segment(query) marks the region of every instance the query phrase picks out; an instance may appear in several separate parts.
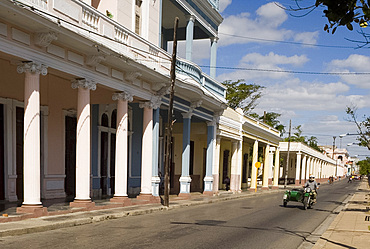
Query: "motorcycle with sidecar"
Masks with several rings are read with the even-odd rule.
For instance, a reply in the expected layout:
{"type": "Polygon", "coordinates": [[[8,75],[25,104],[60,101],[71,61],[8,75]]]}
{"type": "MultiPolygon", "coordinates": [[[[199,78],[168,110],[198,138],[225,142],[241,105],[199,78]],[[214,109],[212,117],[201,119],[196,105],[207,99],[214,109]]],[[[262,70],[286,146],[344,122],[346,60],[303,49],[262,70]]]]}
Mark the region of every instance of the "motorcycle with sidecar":
{"type": "Polygon", "coordinates": [[[308,208],[312,208],[315,203],[315,201],[313,197],[314,193],[312,189],[310,187],[306,187],[302,189],[296,189],[288,190],[284,193],[283,200],[283,206],[286,207],[288,202],[291,201],[299,202],[303,203],[303,207],[305,211],[308,208]]]}

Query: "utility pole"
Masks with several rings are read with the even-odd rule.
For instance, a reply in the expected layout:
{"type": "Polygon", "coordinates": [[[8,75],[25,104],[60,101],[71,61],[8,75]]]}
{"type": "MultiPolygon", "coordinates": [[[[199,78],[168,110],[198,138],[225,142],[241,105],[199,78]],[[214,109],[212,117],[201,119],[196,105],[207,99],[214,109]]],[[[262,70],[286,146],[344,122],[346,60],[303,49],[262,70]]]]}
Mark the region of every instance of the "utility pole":
{"type": "Polygon", "coordinates": [[[173,118],[173,107],[174,91],[176,76],[176,64],[177,42],[177,31],[179,19],[177,16],[175,19],[174,26],[173,47],[170,76],[171,80],[170,98],[169,101],[168,118],[167,137],[166,146],[165,165],[164,194],[164,205],[169,207],[169,202],[170,182],[170,166],[172,159],[171,157],[172,153],[172,140],[173,118]]]}
{"type": "Polygon", "coordinates": [[[336,162],[335,175],[336,177],[337,175],[337,161],[338,160],[334,159],[335,149],[335,144],[336,136],[333,136],[333,151],[332,160],[333,158],[336,162]]]}
{"type": "Polygon", "coordinates": [[[287,157],[286,168],[285,173],[284,188],[288,187],[287,186],[288,178],[289,162],[290,158],[289,159],[290,149],[291,131],[291,121],[290,119],[289,128],[288,144],[287,157]]]}

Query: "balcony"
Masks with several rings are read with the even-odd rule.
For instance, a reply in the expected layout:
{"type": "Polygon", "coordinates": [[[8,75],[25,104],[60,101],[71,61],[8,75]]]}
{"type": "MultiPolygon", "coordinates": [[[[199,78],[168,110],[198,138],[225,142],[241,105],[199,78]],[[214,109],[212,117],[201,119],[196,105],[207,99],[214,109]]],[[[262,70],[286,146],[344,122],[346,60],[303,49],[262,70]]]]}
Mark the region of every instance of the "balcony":
{"type": "MultiPolygon", "coordinates": [[[[146,66],[147,68],[168,76],[170,75],[170,66],[171,56],[168,52],[146,40],[129,29],[108,17],[91,6],[79,0],[61,0],[57,1],[37,0],[19,0],[28,5],[32,5],[52,15],[45,15],[46,18],[59,23],[59,25],[95,42],[98,46],[103,45],[110,50],[113,51],[122,58],[126,58],[146,66]],[[58,22],[58,19],[63,20],[68,20],[72,25],[62,22],[58,22]]],[[[177,73],[189,76],[203,87],[214,94],[219,98],[223,100],[225,96],[226,88],[221,84],[202,72],[199,66],[187,60],[179,58],[177,62],[177,73]]],[[[214,7],[218,6],[218,0],[208,0],[214,7]]]]}

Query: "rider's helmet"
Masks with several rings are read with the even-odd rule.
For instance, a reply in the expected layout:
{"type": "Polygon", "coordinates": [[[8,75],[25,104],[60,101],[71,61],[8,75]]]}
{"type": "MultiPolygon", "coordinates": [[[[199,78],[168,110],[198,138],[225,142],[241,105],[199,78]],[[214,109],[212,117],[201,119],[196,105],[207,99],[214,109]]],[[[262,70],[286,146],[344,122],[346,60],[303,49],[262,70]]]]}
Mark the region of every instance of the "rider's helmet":
{"type": "Polygon", "coordinates": [[[312,175],[309,176],[309,181],[312,182],[315,180],[315,177],[312,175]]]}

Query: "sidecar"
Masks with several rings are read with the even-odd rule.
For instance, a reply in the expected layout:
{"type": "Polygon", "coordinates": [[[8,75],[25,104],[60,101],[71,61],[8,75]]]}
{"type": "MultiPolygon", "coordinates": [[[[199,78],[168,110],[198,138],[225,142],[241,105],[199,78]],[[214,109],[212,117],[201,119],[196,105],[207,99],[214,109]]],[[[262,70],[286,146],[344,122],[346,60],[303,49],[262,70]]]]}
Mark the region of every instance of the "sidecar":
{"type": "Polygon", "coordinates": [[[293,190],[288,190],[284,193],[283,200],[283,206],[286,207],[289,201],[302,202],[304,195],[304,189],[291,189],[293,190]]]}

